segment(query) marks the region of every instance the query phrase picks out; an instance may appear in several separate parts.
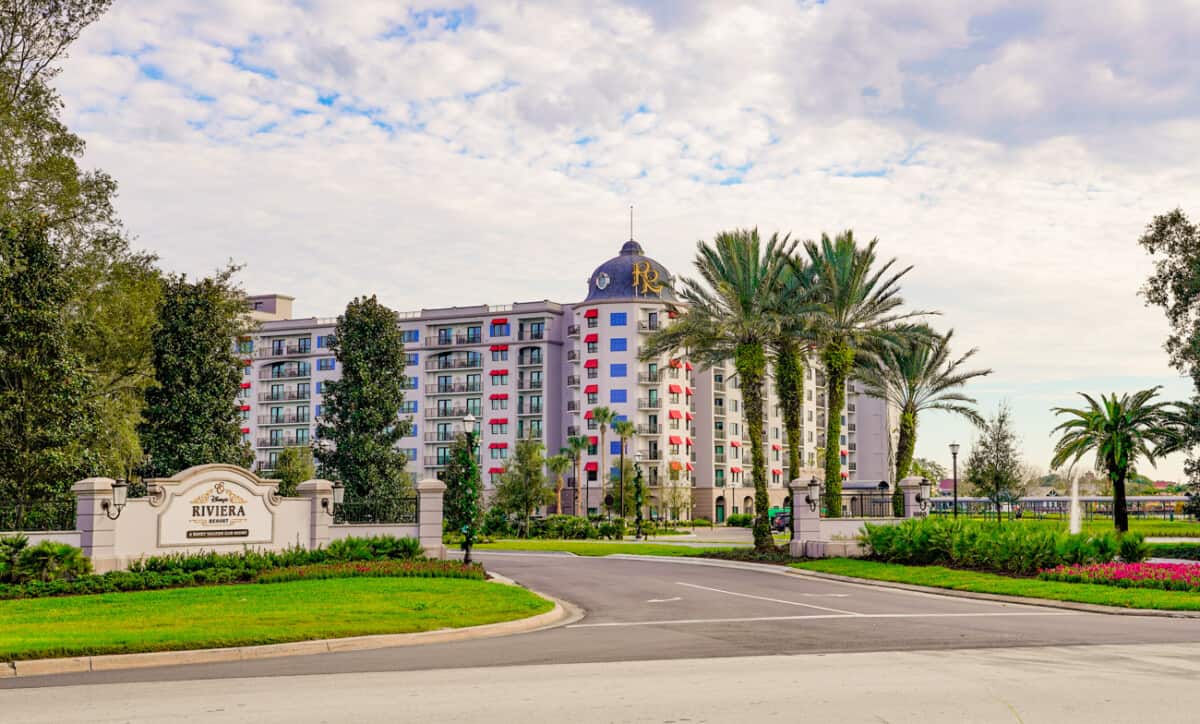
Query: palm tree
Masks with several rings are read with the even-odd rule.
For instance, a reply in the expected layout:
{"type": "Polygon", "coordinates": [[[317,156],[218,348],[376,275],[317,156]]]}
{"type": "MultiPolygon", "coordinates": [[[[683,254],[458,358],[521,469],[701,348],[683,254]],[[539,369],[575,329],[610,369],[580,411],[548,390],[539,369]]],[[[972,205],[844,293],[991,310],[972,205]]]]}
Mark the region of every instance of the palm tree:
{"type": "Polygon", "coordinates": [[[631,422],[627,420],[616,420],[610,424],[614,432],[619,437],[620,443],[620,459],[619,463],[620,477],[620,485],[619,489],[620,501],[620,517],[625,518],[625,474],[624,459],[626,447],[626,441],[636,434],[636,426],[631,422]]]}
{"type": "MultiPolygon", "coordinates": [[[[972,406],[977,401],[959,391],[969,380],[991,374],[991,369],[962,369],[978,350],[974,348],[955,360],[950,357],[951,330],[943,336],[925,326],[921,335],[897,347],[885,346],[877,354],[859,359],[854,376],[863,382],[869,394],[885,400],[899,409],[900,414],[896,458],[895,481],[899,481],[908,476],[913,460],[917,435],[918,413],[927,410],[943,410],[963,416],[977,426],[985,422],[972,406]]],[[[897,484],[893,499],[899,514],[903,516],[903,493],[897,484]]]]}
{"type": "Polygon", "coordinates": [[[1117,531],[1123,533],[1129,530],[1125,491],[1125,482],[1140,457],[1153,465],[1157,457],[1174,450],[1178,432],[1174,427],[1177,417],[1170,402],[1151,402],[1161,388],[1161,385],[1132,394],[1100,396],[1099,401],[1084,393],[1079,393],[1087,402],[1087,408],[1054,408],[1055,415],[1070,415],[1069,419],[1056,426],[1052,432],[1063,432],[1055,447],[1051,467],[1058,467],[1068,460],[1075,462],[1091,451],[1095,452],[1095,470],[1105,470],[1113,486],[1114,504],[1114,521],[1117,531]]]}
{"type": "Polygon", "coordinates": [[[556,514],[562,514],[562,493],[564,486],[564,474],[572,468],[573,462],[565,447],[558,455],[551,456],[546,459],[546,466],[549,471],[556,475],[556,486],[555,490],[556,502],[556,514]]]}
{"type": "Polygon", "coordinates": [[[831,239],[823,233],[819,243],[811,240],[804,243],[813,278],[813,301],[816,307],[809,317],[814,335],[821,349],[821,356],[826,375],[828,403],[826,437],[824,449],[826,516],[839,518],[842,511],[839,444],[841,429],[841,411],[845,401],[845,385],[859,354],[871,354],[882,348],[900,345],[920,333],[904,321],[927,313],[898,311],[903,303],[898,282],[912,267],[892,271],[895,258],[877,266],[876,246],[879,240],[873,239],[864,247],[858,247],[852,231],[848,230],[831,239]]]}
{"type": "Polygon", "coordinates": [[[600,500],[605,501],[605,482],[609,475],[606,456],[606,436],[609,427],[616,417],[616,413],[611,408],[605,407],[597,407],[592,410],[594,422],[599,426],[600,448],[600,473],[598,477],[600,484],[600,500]]]}
{"type": "Polygon", "coordinates": [[[765,455],[763,449],[763,387],[767,371],[766,347],[779,333],[782,321],[773,307],[781,280],[789,271],[788,258],[796,244],[774,234],[763,248],[757,230],[737,230],[718,234],[711,243],[698,241],[695,267],[700,279],[683,279],[679,292],[685,305],[675,322],[652,334],[646,343],[642,358],[648,360],[684,349],[703,370],[732,359],[742,390],[744,419],[751,442],[752,476],[755,489],[756,516],[753,530],[756,550],[773,550],[774,544],[770,530],[765,455]]]}
{"type": "Polygon", "coordinates": [[[796,478],[802,465],[801,449],[802,445],[801,433],[804,387],[805,355],[813,344],[811,315],[815,311],[812,299],[812,280],[811,269],[801,258],[793,257],[794,261],[784,272],[777,298],[772,305],[780,316],[781,324],[775,337],[769,343],[774,355],[775,382],[788,446],[788,471],[790,480],[796,478]]]}
{"type": "MultiPolygon", "coordinates": [[[[567,445],[560,452],[570,458],[574,464],[576,492],[575,504],[576,514],[586,518],[588,514],[586,497],[583,502],[585,506],[579,511],[581,486],[583,485],[582,474],[582,464],[584,455],[589,445],[587,436],[571,436],[566,439],[567,445]]],[[[586,486],[582,489],[586,496],[586,486]]]]}

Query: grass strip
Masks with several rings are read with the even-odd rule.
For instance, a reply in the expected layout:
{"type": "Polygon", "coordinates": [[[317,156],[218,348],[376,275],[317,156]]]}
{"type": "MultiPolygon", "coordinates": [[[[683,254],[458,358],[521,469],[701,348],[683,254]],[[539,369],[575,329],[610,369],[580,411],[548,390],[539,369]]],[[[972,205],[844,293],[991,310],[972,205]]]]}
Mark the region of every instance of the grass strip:
{"type": "Polygon", "coordinates": [[[729,546],[702,547],[652,543],[628,543],[617,541],[593,541],[533,539],[529,540],[503,540],[476,545],[475,550],[491,550],[567,552],[582,556],[604,556],[614,554],[668,556],[697,556],[705,552],[729,550],[729,546]]]}
{"type": "Polygon", "coordinates": [[[1128,608],[1191,611],[1200,610],[1200,596],[1187,592],[1140,589],[1126,589],[1103,585],[1046,581],[955,569],[938,566],[912,566],[857,559],[832,558],[790,564],[796,568],[860,578],[910,584],[961,591],[1018,596],[1128,608]]]}
{"type": "Polygon", "coordinates": [[[522,588],[477,580],[361,577],[269,584],[230,585],[53,598],[0,601],[0,661],[58,657],[241,646],[365,635],[407,633],[479,625],[524,618],[550,610],[554,604],[522,588]]]}

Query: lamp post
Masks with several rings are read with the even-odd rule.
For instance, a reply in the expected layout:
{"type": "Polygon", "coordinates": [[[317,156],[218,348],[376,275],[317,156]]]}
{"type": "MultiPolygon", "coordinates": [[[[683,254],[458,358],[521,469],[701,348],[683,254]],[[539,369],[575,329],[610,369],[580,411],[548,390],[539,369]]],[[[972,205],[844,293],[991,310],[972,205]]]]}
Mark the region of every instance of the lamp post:
{"type": "Polygon", "coordinates": [[[124,479],[113,481],[112,488],[112,501],[105,499],[101,501],[100,505],[106,516],[111,520],[116,520],[120,515],[127,502],[128,484],[124,479]]]}
{"type": "Polygon", "coordinates": [[[957,456],[959,452],[960,446],[956,441],[948,446],[952,455],[953,481],[953,496],[954,510],[953,517],[957,518],[958,514],[958,485],[957,462],[957,456]]]}
{"type": "Polygon", "coordinates": [[[342,505],[344,501],[345,487],[341,482],[334,482],[332,489],[332,506],[329,498],[321,498],[321,508],[331,517],[335,517],[336,507],[342,505]]]}
{"type": "Polygon", "coordinates": [[[819,504],[821,482],[813,475],[808,485],[808,492],[804,501],[809,505],[811,512],[816,512],[819,504]]]}
{"type": "Polygon", "coordinates": [[[926,478],[922,478],[919,487],[919,491],[916,498],[920,511],[924,512],[927,510],[932,493],[932,483],[926,478]]]}
{"type": "Polygon", "coordinates": [[[472,562],[471,557],[471,551],[477,532],[475,523],[478,515],[478,490],[476,486],[475,429],[476,417],[469,412],[464,418],[468,460],[465,473],[468,480],[458,482],[465,489],[462,502],[464,523],[461,529],[463,537],[464,564],[468,565],[472,562]]]}
{"type": "Polygon", "coordinates": [[[640,465],[642,460],[642,453],[639,451],[635,453],[634,461],[635,471],[634,483],[635,505],[635,521],[636,525],[635,540],[640,540],[642,535],[644,492],[642,480],[642,473],[640,465]]]}

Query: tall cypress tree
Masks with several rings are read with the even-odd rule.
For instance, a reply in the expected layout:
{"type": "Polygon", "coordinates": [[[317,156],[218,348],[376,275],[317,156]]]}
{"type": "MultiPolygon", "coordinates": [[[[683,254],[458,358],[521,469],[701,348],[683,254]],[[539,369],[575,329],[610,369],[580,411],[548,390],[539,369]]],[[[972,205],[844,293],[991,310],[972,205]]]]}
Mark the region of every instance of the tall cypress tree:
{"type": "Polygon", "coordinates": [[[442,478],[447,487],[444,500],[445,518],[448,530],[461,533],[463,537],[461,545],[466,563],[471,562],[471,550],[479,533],[483,515],[480,474],[473,448],[478,444],[473,439],[469,446],[466,434],[459,434],[451,445],[450,459],[443,472],[442,478]]]}
{"type": "Polygon", "coordinates": [[[331,347],[341,367],[341,380],[324,382],[323,407],[317,430],[318,437],[333,444],[326,447],[318,444],[316,453],[323,477],[338,480],[346,486],[346,498],[351,501],[399,495],[408,491],[409,481],[405,473],[406,457],[395,445],[411,431],[411,418],[401,418],[405,385],[405,357],[403,339],[395,312],[381,304],[373,297],[351,300],[344,314],[339,317],[331,347]]]}
{"type": "Polygon", "coordinates": [[[191,283],[182,275],[167,278],[152,341],[155,385],[147,391],[143,423],[139,427],[143,448],[149,457],[144,475],[171,475],[196,464],[221,463],[247,466],[253,461],[253,451],[241,438],[241,422],[234,402],[242,379],[242,363],[234,352],[234,339],[248,330],[244,296],[230,281],[237,267],[231,267],[213,276],[191,283]]]}
{"type": "Polygon", "coordinates": [[[96,460],[81,442],[95,428],[96,408],[90,400],[92,381],[80,356],[71,350],[66,334],[69,324],[65,316],[71,288],[62,255],[48,240],[45,219],[0,217],[0,497],[12,511],[0,525],[20,529],[28,504],[67,496],[74,481],[93,473],[96,460]]]}

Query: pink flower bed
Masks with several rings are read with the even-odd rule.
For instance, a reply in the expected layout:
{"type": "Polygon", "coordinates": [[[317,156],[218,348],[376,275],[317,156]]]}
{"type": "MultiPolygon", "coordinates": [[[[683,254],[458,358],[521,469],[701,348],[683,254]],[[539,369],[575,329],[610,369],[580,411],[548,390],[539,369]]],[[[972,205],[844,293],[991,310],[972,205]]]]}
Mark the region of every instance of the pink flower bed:
{"type": "Polygon", "coordinates": [[[1039,579],[1075,583],[1090,583],[1128,588],[1133,587],[1180,591],[1200,591],[1200,564],[1164,563],[1105,563],[1101,564],[1087,564],[1065,565],[1043,570],[1039,574],[1039,579]]]}

